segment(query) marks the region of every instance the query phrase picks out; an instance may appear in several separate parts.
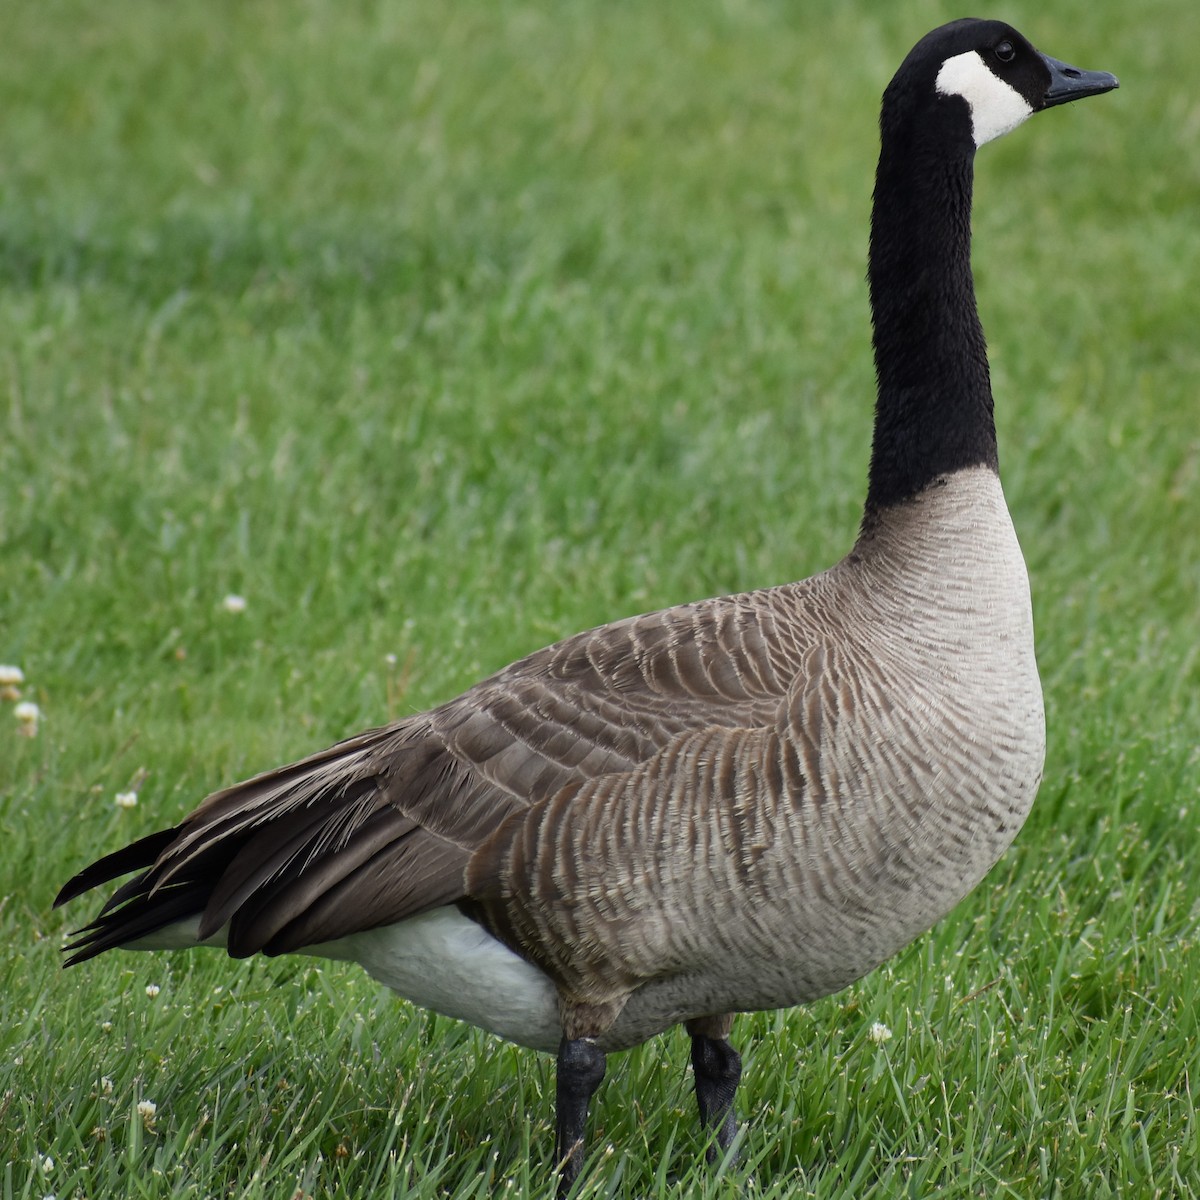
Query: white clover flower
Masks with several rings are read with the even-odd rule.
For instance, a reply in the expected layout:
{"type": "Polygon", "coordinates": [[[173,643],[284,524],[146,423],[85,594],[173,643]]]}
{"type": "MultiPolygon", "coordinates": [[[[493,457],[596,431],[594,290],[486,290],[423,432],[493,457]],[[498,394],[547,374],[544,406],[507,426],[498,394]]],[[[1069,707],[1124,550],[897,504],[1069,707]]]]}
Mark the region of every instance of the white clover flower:
{"type": "Polygon", "coordinates": [[[868,1035],[869,1039],[877,1045],[881,1045],[892,1038],[892,1031],[884,1024],[880,1022],[874,1022],[870,1028],[868,1035]]]}
{"type": "Polygon", "coordinates": [[[37,1164],[43,1174],[49,1174],[53,1172],[55,1168],[55,1162],[51,1156],[38,1154],[37,1159],[37,1164]]]}
{"type": "Polygon", "coordinates": [[[19,686],[24,682],[24,674],[21,668],[12,665],[0,664],[0,701],[15,702],[20,700],[22,694],[19,686]]]}
{"type": "Polygon", "coordinates": [[[15,705],[13,712],[18,724],[18,734],[23,737],[32,738],[37,735],[41,711],[38,705],[28,700],[15,705]]]}
{"type": "Polygon", "coordinates": [[[110,1077],[101,1077],[100,1082],[101,1091],[103,1095],[108,1096],[112,1095],[114,1091],[114,1084],[110,1077]]]}
{"type": "Polygon", "coordinates": [[[113,1027],[113,1023],[107,1020],[101,1023],[101,1028],[103,1032],[108,1033],[112,1031],[113,1027]]]}
{"type": "Polygon", "coordinates": [[[158,996],[161,990],[158,984],[148,984],[145,989],[146,995],[152,999],[158,996]]]}
{"type": "Polygon", "coordinates": [[[247,601],[243,596],[235,594],[227,594],[221,602],[223,610],[231,614],[239,614],[244,612],[247,605],[247,601]]]}
{"type": "Polygon", "coordinates": [[[154,1125],[157,1111],[157,1106],[155,1102],[144,1099],[137,1104],[136,1109],[137,1113],[141,1118],[145,1129],[152,1130],[154,1125]]]}
{"type": "Polygon", "coordinates": [[[128,791],[120,792],[115,795],[114,801],[117,807],[125,809],[130,809],[136,807],[138,800],[138,795],[136,791],[128,791]]]}

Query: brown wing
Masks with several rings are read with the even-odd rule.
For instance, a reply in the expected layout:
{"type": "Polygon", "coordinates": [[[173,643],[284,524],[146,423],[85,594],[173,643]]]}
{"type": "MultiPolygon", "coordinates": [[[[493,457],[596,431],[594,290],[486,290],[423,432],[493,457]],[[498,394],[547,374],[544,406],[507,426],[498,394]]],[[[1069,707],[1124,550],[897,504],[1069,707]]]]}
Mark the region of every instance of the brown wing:
{"type": "Polygon", "coordinates": [[[596,776],[630,770],[688,731],[708,726],[747,727],[770,723],[803,650],[789,635],[804,585],[706,601],[611,624],[573,637],[522,659],[439,708],[357,736],[296,762],[211,795],[175,829],[161,832],[89,867],[64,887],[56,904],[131,870],[143,871],[118,890],[72,948],[74,963],[199,913],[201,939],[227,925],[230,954],[282,953],[395,921],[466,897],[463,872],[472,854],[510,814],[596,776]]]}

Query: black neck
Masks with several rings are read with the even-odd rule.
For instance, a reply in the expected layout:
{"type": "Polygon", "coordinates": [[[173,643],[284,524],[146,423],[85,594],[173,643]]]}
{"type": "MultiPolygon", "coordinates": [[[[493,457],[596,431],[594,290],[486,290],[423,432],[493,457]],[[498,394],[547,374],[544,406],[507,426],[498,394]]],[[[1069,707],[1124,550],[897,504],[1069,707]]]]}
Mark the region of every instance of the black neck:
{"type": "Polygon", "coordinates": [[[869,274],[878,391],[865,518],[884,508],[905,501],[948,473],[973,465],[997,466],[997,452],[986,344],[978,316],[970,260],[974,144],[930,152],[919,141],[885,129],[876,182],[871,228],[869,274]]]}

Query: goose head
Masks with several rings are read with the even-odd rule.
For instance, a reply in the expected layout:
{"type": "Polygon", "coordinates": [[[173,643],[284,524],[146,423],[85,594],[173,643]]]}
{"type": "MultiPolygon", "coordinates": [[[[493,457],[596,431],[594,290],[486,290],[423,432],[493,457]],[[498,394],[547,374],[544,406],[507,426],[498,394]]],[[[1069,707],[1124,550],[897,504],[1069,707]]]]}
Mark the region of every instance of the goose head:
{"type": "Polygon", "coordinates": [[[920,117],[924,129],[935,128],[938,143],[970,151],[1013,130],[1030,116],[1044,109],[1118,88],[1118,78],[1107,72],[1081,70],[1039,51],[1017,30],[1001,21],[964,18],[939,27],[921,39],[907,56],[884,94],[883,121],[899,135],[910,119],[920,117]]]}

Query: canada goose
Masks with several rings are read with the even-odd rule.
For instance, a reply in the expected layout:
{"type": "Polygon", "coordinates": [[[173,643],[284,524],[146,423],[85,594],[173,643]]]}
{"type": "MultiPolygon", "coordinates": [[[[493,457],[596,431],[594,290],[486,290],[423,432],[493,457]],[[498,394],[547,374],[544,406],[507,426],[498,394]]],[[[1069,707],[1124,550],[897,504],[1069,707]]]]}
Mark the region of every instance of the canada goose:
{"type": "Polygon", "coordinates": [[[557,1053],[557,1156],[564,1193],[581,1171],[588,1102],[604,1074],[606,1056],[682,1022],[691,1036],[697,1100],[713,1158],[733,1142],[740,1059],[728,1041],[734,1013],[796,1005],[844,988],[925,931],[979,882],[1020,830],[1041,779],[1045,732],[1026,571],[1000,486],[988,366],[969,262],[974,150],[1042,109],[1117,88],[1115,76],[1078,70],[1043,55],[1006,23],[969,19],[939,27],[914,46],[885,92],[868,261],[878,390],[868,489],[860,534],[846,559],[803,582],[681,606],[590,630],[526,657],[447,703],[213,794],[180,823],[98,860],[64,886],[57,904],[134,870],[69,948],[73,964],[115,947],[150,949],[219,944],[233,957],[297,952],[356,962],[404,997],[532,1048],[557,1053]]]}

